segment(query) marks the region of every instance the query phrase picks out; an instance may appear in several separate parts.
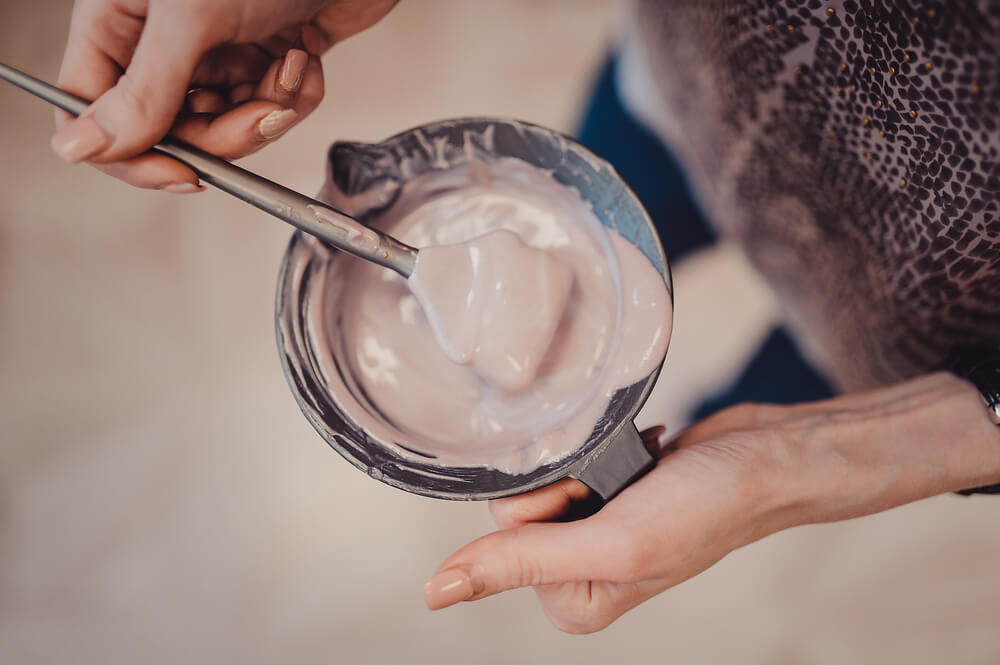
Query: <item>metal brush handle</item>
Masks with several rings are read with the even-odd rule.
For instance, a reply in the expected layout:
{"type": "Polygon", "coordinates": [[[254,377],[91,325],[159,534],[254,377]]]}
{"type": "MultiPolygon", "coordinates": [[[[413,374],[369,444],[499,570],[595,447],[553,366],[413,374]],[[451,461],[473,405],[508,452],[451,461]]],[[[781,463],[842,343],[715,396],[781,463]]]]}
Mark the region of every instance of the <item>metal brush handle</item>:
{"type": "MultiPolygon", "coordinates": [[[[389,268],[408,278],[416,265],[417,250],[379,231],[371,229],[378,242],[371,246],[364,246],[352,241],[351,227],[362,224],[339,210],[276,183],[171,137],[167,136],[151,149],[176,159],[196,172],[202,180],[344,251],[389,268]],[[323,216],[343,220],[343,226],[324,220],[323,216]],[[317,214],[317,210],[323,210],[322,216],[317,214]]],[[[0,62],[0,77],[5,80],[75,116],[81,115],[91,103],[0,62]]]]}

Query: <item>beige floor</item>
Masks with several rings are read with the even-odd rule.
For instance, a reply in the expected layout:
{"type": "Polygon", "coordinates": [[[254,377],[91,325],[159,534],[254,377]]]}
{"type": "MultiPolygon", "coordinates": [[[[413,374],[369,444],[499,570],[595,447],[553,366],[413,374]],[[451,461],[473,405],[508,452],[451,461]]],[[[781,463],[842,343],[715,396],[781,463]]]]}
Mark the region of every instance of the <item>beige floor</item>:
{"type": "MultiPolygon", "coordinates": [[[[938,498],[872,518],[788,532],[733,554],[707,573],[657,598],[594,637],[567,636],[549,627],[529,590],[431,615],[422,607],[422,581],[452,549],[492,527],[484,506],[420,499],[371,481],[330,452],[300,416],[281,376],[272,336],[272,284],[288,230],[214,191],[187,199],[131,190],[86,168],[61,165],[47,150],[51,113],[39,103],[0,85],[0,663],[25,663],[528,663],[970,664],[1000,663],[1000,499],[938,498]]],[[[516,116],[559,128],[570,128],[590,73],[612,37],[621,5],[612,0],[406,1],[382,26],[338,48],[326,58],[329,96],[322,109],[280,144],[248,161],[252,168],[307,192],[318,189],[325,145],[334,138],[375,139],[433,118],[478,113],[516,116]]],[[[736,254],[725,250],[700,256],[677,271],[678,328],[663,381],[641,420],[679,426],[682,407],[726,375],[771,319],[774,306],[754,288],[736,254]]],[[[0,12],[0,59],[54,78],[69,10],[66,0],[6,0],[0,12]]]]}

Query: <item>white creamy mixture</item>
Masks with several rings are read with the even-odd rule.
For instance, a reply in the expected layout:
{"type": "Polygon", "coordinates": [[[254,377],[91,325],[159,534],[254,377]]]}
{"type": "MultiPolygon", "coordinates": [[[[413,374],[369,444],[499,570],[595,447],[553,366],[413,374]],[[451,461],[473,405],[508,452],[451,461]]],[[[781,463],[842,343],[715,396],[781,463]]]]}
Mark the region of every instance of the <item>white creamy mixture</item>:
{"type": "MultiPolygon", "coordinates": [[[[616,390],[645,378],[663,360],[673,314],[664,281],[650,261],[627,240],[604,227],[577,193],[521,161],[507,158],[486,164],[480,162],[419,176],[405,185],[398,200],[372,223],[410,245],[446,254],[435,259],[433,270],[421,275],[421,258],[410,282],[417,294],[423,287],[441,289],[454,265],[456,283],[476,288],[469,292],[474,331],[463,340],[455,337],[449,351],[456,356],[489,341],[489,352],[459,365],[443,351],[428,320],[406,281],[391,270],[351,259],[336,261],[326,278],[331,285],[320,330],[348,377],[327,369],[328,388],[367,431],[429,457],[427,462],[451,466],[485,466],[522,474],[571,453],[585,442],[616,390]],[[471,247],[494,262],[505,255],[520,256],[521,271],[504,270],[471,278],[471,247]],[[506,300],[486,299],[492,309],[486,318],[473,302],[484,295],[473,291],[501,286],[515,296],[506,300]],[[505,347],[516,352],[512,361],[501,352],[505,347]],[[451,250],[439,246],[457,246],[474,238],[479,240],[451,250]],[[515,348],[505,346],[505,340],[515,340],[515,348]],[[538,335],[524,335],[535,326],[538,335]],[[544,252],[526,251],[523,244],[544,252]]],[[[462,321],[461,312],[451,314],[450,326],[462,321]]]]}
{"type": "Polygon", "coordinates": [[[500,229],[458,244],[427,247],[420,250],[415,270],[407,281],[445,354],[454,362],[472,367],[488,384],[510,392],[524,390],[533,382],[563,318],[573,284],[573,272],[549,252],[526,245],[515,232],[500,229]]]}

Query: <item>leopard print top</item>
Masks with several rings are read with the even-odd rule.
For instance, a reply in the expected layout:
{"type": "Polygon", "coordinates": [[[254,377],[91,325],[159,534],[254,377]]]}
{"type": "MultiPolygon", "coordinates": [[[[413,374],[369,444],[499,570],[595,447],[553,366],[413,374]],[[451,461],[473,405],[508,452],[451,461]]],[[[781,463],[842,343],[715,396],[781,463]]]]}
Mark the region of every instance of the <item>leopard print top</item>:
{"type": "Polygon", "coordinates": [[[752,261],[773,286],[786,309],[789,325],[807,354],[845,391],[879,386],[938,368],[956,342],[1000,344],[1000,9],[1000,2],[979,0],[949,2],[820,0],[639,0],[637,36],[659,95],[677,130],[668,138],[680,155],[708,216],[723,234],[742,243],[752,261]]]}

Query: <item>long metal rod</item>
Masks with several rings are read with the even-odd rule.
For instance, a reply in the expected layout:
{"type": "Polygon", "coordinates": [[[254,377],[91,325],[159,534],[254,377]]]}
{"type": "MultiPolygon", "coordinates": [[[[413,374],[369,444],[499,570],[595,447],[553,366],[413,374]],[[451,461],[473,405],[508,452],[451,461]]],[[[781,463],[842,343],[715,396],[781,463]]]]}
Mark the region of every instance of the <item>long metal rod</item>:
{"type": "MultiPolygon", "coordinates": [[[[167,135],[153,150],[167,155],[183,163],[195,171],[202,180],[278,218],[347,252],[389,268],[408,278],[415,267],[417,250],[381,232],[366,226],[339,210],[276,183],[167,135]]],[[[90,106],[89,102],[0,62],[0,77],[73,115],[80,115],[90,106]]]]}

